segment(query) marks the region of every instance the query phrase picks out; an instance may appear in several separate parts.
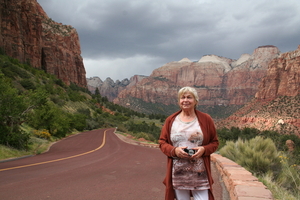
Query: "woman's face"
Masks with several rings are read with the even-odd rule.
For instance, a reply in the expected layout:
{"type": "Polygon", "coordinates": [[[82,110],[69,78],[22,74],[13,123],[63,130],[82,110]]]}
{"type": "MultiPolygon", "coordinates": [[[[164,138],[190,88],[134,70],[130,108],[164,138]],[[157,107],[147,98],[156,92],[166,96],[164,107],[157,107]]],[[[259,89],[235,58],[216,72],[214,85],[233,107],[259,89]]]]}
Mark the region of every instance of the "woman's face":
{"type": "Polygon", "coordinates": [[[192,110],[196,107],[195,106],[197,103],[196,99],[195,99],[193,94],[189,92],[186,92],[182,94],[179,100],[179,105],[181,109],[186,111],[191,110],[192,110]]]}

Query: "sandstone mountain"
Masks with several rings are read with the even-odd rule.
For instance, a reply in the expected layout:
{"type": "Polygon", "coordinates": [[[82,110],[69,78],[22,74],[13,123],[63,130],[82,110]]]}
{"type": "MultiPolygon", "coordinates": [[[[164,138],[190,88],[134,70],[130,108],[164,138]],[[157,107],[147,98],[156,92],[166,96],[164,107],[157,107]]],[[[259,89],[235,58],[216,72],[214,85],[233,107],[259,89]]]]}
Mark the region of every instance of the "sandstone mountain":
{"type": "Polygon", "coordinates": [[[294,134],[300,136],[300,44],[297,50],[281,54],[270,62],[266,76],[262,80],[256,93],[254,98],[242,108],[229,117],[224,120],[217,122],[218,127],[249,127],[258,128],[262,130],[275,130],[285,134],[294,134]]]}
{"type": "Polygon", "coordinates": [[[102,96],[106,96],[107,97],[109,101],[113,101],[118,95],[121,91],[127,88],[131,88],[133,86],[147,76],[136,75],[130,78],[130,80],[126,79],[125,79],[121,81],[117,80],[115,83],[111,78],[107,77],[105,81],[102,81],[99,77],[95,77],[87,78],[87,86],[89,91],[93,93],[95,93],[96,88],[98,88],[99,91],[102,96]]]}
{"type": "Polygon", "coordinates": [[[125,79],[123,84],[119,80],[115,83],[110,79],[105,80],[106,85],[97,77],[92,78],[87,81],[90,88],[93,79],[100,82],[93,84],[94,90],[97,86],[100,92],[103,96],[107,96],[118,104],[129,107],[135,110],[147,113],[156,112],[158,113],[169,114],[178,109],[176,96],[178,89],[184,86],[192,86],[196,88],[200,97],[200,104],[199,109],[209,113],[215,118],[217,127],[252,127],[264,130],[275,130],[285,134],[295,134],[300,136],[300,65],[300,45],[296,51],[281,53],[276,46],[267,45],[256,48],[252,54],[242,54],[238,60],[235,60],[213,55],[209,55],[203,56],[198,62],[192,62],[187,57],[177,62],[170,62],[154,70],[150,76],[146,77],[134,76],[129,81],[125,79]],[[110,91],[114,91],[113,95],[109,96],[110,91]]]}
{"type": "Polygon", "coordinates": [[[76,31],[73,27],[54,22],[51,18],[50,19],[36,0],[0,0],[0,48],[5,51],[6,54],[24,63],[30,63],[33,67],[45,70],[46,72],[54,75],[58,78],[62,80],[67,84],[74,83],[82,87],[86,87],[87,84],[85,74],[86,74],[82,59],[79,38],[76,31]]]}
{"type": "Polygon", "coordinates": [[[200,99],[200,105],[205,106],[242,106],[252,99],[257,91],[261,80],[267,73],[268,64],[280,54],[278,47],[270,46],[262,46],[255,49],[252,55],[244,54],[237,60],[222,57],[214,55],[209,55],[203,56],[198,62],[192,62],[187,58],[177,61],[168,63],[159,68],[155,69],[150,76],[146,77],[135,76],[130,79],[115,83],[109,78],[103,82],[98,80],[98,84],[91,84],[95,83],[94,78],[87,79],[88,87],[98,88],[101,95],[106,96],[115,103],[129,107],[135,110],[147,113],[152,112],[164,112],[164,114],[169,114],[177,109],[177,93],[178,89],[184,86],[192,86],[197,89],[200,99]]]}

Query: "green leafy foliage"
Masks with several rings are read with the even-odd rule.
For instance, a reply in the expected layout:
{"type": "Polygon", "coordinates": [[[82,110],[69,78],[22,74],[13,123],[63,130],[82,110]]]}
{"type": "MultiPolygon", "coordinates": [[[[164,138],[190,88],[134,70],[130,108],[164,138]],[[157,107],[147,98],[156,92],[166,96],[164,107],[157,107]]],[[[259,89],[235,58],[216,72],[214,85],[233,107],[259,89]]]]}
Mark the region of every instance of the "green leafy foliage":
{"type": "Polygon", "coordinates": [[[24,120],[26,112],[30,106],[26,101],[27,97],[23,95],[19,95],[17,90],[11,86],[9,80],[5,78],[3,74],[0,73],[0,132],[0,144],[2,144],[16,148],[23,149],[27,147],[29,143],[29,136],[21,130],[19,125],[24,120]]]}
{"type": "Polygon", "coordinates": [[[83,131],[87,126],[87,121],[86,123],[87,115],[81,114],[72,114],[74,115],[70,115],[70,127],[71,127],[79,131],[83,131]]]}
{"type": "Polygon", "coordinates": [[[36,89],[35,85],[31,80],[27,79],[24,79],[20,81],[20,83],[25,89],[30,90],[30,89],[35,90],[36,89]]]}
{"type": "MultiPolygon", "coordinates": [[[[4,52],[0,53],[0,101],[1,105],[0,110],[0,144],[19,149],[26,149],[30,148],[30,141],[36,141],[32,137],[45,138],[49,140],[62,138],[75,131],[81,131],[109,127],[119,127],[125,132],[129,131],[124,125],[130,119],[136,117],[145,117],[146,115],[121,106],[108,101],[107,97],[102,97],[97,89],[95,94],[91,94],[86,88],[82,88],[73,83],[68,86],[59,79],[52,75],[48,74],[43,70],[34,68],[27,63],[21,63],[16,59],[6,56],[4,52]],[[30,131],[21,129],[25,125],[31,127],[30,131]],[[101,110],[105,107],[105,111],[101,110]],[[32,131],[33,129],[38,131],[32,131]]],[[[155,140],[152,133],[146,133],[148,138],[155,140]]]]}
{"type": "Polygon", "coordinates": [[[36,129],[44,129],[49,130],[50,134],[58,138],[66,136],[67,134],[71,132],[70,127],[70,121],[69,114],[61,109],[56,105],[54,103],[48,102],[46,104],[37,109],[35,109],[33,113],[28,117],[28,121],[27,123],[31,126],[36,129]]]}

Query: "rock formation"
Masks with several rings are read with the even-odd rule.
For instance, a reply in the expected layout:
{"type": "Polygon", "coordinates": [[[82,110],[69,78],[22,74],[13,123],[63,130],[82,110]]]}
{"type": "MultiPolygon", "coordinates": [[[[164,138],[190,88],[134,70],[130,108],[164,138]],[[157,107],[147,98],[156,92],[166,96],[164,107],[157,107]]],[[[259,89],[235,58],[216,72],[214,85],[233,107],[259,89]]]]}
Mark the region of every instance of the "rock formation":
{"type": "Polygon", "coordinates": [[[256,93],[255,97],[259,100],[271,100],[276,98],[280,96],[295,96],[300,94],[300,44],[297,50],[288,52],[282,54],[271,62],[268,69],[267,75],[262,81],[259,87],[259,91],[256,93]]]}
{"type": "MultiPolygon", "coordinates": [[[[232,115],[222,120],[216,120],[217,128],[225,127],[229,128],[233,126],[242,128],[247,127],[251,127],[263,130],[274,130],[284,134],[294,134],[300,136],[300,121],[299,117],[300,101],[300,45],[297,50],[280,54],[277,47],[268,45],[259,47],[255,49],[252,55],[244,54],[237,60],[230,59],[213,55],[209,55],[203,56],[198,62],[193,62],[186,58],[176,62],[170,62],[159,68],[154,70],[150,76],[139,78],[137,75],[131,78],[128,85],[124,84],[118,95],[114,100],[115,103],[126,106],[138,111],[149,112],[149,108],[153,110],[153,105],[158,105],[157,107],[162,114],[166,114],[164,109],[165,105],[177,105],[177,90],[183,86],[192,86],[196,88],[200,97],[200,104],[205,106],[200,108],[215,107],[231,107],[227,105],[239,105],[244,106],[232,115]]],[[[115,84],[111,79],[105,88],[113,88],[115,84]]],[[[100,88],[104,85],[99,80],[100,88]]]]}
{"type": "Polygon", "coordinates": [[[274,130],[284,134],[294,134],[300,137],[300,121],[299,116],[300,110],[300,44],[297,50],[280,54],[280,55],[272,60],[268,66],[266,76],[262,78],[254,99],[232,115],[224,120],[217,122],[217,127],[227,127],[229,128],[233,126],[242,128],[249,127],[257,128],[261,130],[274,130]]]}
{"type": "Polygon", "coordinates": [[[292,140],[288,140],[286,141],[286,145],[287,147],[289,152],[293,152],[295,148],[295,144],[292,140]]]}
{"type": "Polygon", "coordinates": [[[30,63],[34,68],[43,69],[48,73],[53,74],[58,78],[62,80],[67,84],[74,83],[82,87],[86,87],[85,69],[83,63],[78,35],[76,31],[73,27],[54,22],[51,18],[50,19],[36,0],[0,0],[0,47],[4,50],[6,54],[24,63],[30,63]]]}
{"type": "Polygon", "coordinates": [[[269,45],[267,46],[263,46],[256,48],[251,56],[243,55],[237,61],[232,64],[234,68],[225,75],[225,86],[227,91],[226,96],[229,100],[228,104],[236,104],[240,105],[244,104],[253,98],[258,89],[258,87],[263,77],[266,75],[269,63],[275,58],[278,57],[279,53],[280,53],[277,47],[269,45]]]}
{"type": "Polygon", "coordinates": [[[243,105],[254,97],[261,79],[266,75],[267,67],[271,60],[279,55],[279,51],[277,47],[273,46],[264,46],[256,48],[252,55],[243,54],[240,59],[236,60],[226,58],[213,55],[208,55],[204,56],[197,62],[193,62],[186,58],[176,62],[170,62],[159,68],[154,70],[151,75],[138,82],[135,86],[122,90],[114,102],[125,106],[132,104],[130,99],[134,98],[149,103],[159,103],[167,105],[177,104],[177,92],[180,87],[187,86],[192,86],[197,89],[200,100],[199,104],[212,106],[217,105],[243,105]]]}
{"type": "Polygon", "coordinates": [[[126,88],[131,88],[144,78],[146,77],[144,76],[136,75],[130,78],[130,80],[126,79],[125,79],[121,81],[117,80],[115,83],[111,78],[108,77],[104,82],[98,77],[95,77],[87,78],[87,85],[90,92],[94,93],[97,87],[99,91],[101,95],[101,96],[105,96],[107,97],[109,101],[113,101],[118,95],[120,92],[126,88]]]}
{"type": "Polygon", "coordinates": [[[87,87],[90,92],[94,94],[95,94],[96,88],[98,88],[100,92],[100,87],[102,86],[103,82],[100,78],[95,76],[96,77],[91,77],[86,79],[87,83],[87,87]]]}

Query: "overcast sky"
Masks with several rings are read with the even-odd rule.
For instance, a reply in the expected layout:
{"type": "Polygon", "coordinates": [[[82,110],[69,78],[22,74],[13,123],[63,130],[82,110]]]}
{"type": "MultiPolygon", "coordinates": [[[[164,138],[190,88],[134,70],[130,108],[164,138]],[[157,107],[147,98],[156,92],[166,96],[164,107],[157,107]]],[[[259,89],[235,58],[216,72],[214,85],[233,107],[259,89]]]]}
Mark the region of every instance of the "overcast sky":
{"type": "Polygon", "coordinates": [[[273,45],[278,47],[281,52],[295,51],[300,43],[300,0],[170,0],[37,0],[50,18],[57,22],[72,26],[77,30],[80,39],[82,55],[86,71],[87,78],[97,76],[104,80],[108,77],[112,78],[114,81],[132,77],[134,75],[150,75],[153,70],[169,62],[178,61],[186,57],[193,61],[199,60],[203,55],[212,54],[233,59],[237,59],[244,53],[252,54],[256,47],[266,45],[273,45]]]}

